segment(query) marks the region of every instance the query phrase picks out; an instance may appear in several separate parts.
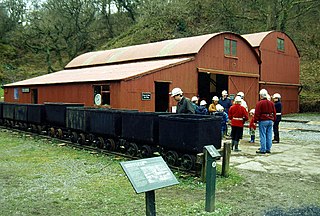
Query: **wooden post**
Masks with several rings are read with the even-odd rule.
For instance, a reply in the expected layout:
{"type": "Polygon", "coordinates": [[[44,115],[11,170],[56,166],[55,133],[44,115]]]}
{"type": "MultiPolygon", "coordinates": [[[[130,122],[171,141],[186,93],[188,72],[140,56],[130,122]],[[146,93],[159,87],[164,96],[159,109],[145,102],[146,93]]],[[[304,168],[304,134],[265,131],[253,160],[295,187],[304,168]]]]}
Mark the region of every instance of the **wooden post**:
{"type": "Polygon", "coordinates": [[[222,170],[221,176],[222,175],[224,177],[228,177],[229,175],[230,158],[231,154],[231,143],[229,142],[225,142],[224,144],[223,153],[222,170]]]}

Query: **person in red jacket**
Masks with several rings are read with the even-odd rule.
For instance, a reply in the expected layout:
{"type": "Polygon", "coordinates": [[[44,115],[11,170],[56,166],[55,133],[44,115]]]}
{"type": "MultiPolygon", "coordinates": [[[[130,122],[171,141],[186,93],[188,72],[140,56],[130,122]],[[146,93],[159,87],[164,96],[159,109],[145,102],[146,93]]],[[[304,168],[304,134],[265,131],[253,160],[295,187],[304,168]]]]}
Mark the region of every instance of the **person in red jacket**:
{"type": "Polygon", "coordinates": [[[267,90],[263,89],[261,89],[259,93],[260,95],[260,101],[256,104],[255,111],[254,121],[255,123],[259,122],[260,145],[260,149],[255,152],[259,154],[271,153],[272,141],[272,133],[273,123],[276,119],[276,110],[273,102],[269,101],[267,98],[268,94],[267,90]]]}
{"type": "Polygon", "coordinates": [[[244,107],[240,105],[242,100],[240,96],[236,96],[234,100],[234,105],[231,106],[228,113],[228,116],[231,121],[231,126],[232,128],[231,132],[232,144],[232,151],[234,147],[235,148],[234,151],[242,151],[238,148],[239,142],[239,140],[242,139],[243,134],[243,130],[244,124],[248,119],[248,113],[244,107]]]}

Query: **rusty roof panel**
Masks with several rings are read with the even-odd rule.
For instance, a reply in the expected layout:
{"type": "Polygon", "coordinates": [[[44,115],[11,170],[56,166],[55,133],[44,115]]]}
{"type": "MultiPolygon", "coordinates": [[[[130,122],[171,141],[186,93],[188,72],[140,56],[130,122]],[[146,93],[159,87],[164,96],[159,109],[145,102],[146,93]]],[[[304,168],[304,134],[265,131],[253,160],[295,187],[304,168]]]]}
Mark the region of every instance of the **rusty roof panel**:
{"type": "Polygon", "coordinates": [[[210,34],[198,36],[169,40],[158,42],[138,45],[125,47],[109,50],[90,52],[81,55],[75,58],[67,64],[65,68],[72,68],[93,65],[98,65],[111,63],[145,59],[152,58],[194,54],[199,52],[199,51],[205,43],[213,37],[222,33],[213,33],[215,34],[210,34]]]}
{"type": "Polygon", "coordinates": [[[171,67],[180,64],[193,60],[193,58],[174,58],[176,59],[155,60],[130,63],[113,65],[109,65],[99,66],[77,69],[68,69],[53,73],[29,79],[5,85],[6,86],[27,86],[32,85],[55,84],[66,83],[85,82],[104,81],[108,81],[128,79],[157,71],[160,69],[171,67]]]}

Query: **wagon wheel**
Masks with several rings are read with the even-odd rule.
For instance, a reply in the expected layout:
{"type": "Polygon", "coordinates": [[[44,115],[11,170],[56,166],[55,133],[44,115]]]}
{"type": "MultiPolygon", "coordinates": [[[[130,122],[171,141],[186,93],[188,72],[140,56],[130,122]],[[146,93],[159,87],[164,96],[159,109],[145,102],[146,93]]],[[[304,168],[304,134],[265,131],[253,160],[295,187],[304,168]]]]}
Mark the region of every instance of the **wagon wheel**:
{"type": "Polygon", "coordinates": [[[63,133],[62,128],[61,130],[60,128],[56,130],[55,135],[56,138],[61,139],[63,138],[63,133]]]}
{"type": "Polygon", "coordinates": [[[78,144],[83,145],[87,142],[86,141],[85,134],[81,133],[80,133],[78,137],[78,141],[77,139],[78,144]]]}
{"type": "Polygon", "coordinates": [[[116,145],[114,140],[112,139],[107,139],[105,144],[105,148],[110,151],[114,151],[116,149],[116,145]]]}
{"type": "Polygon", "coordinates": [[[99,137],[95,140],[95,144],[98,148],[103,149],[105,148],[105,142],[103,138],[104,137],[99,137]]]}
{"type": "Polygon", "coordinates": [[[44,128],[40,125],[37,126],[37,131],[35,132],[39,132],[37,133],[42,134],[43,129],[44,128]]]}
{"type": "Polygon", "coordinates": [[[181,165],[184,169],[188,170],[192,170],[190,169],[194,168],[196,159],[195,156],[187,154],[184,154],[181,158],[181,165]]]}
{"type": "Polygon", "coordinates": [[[55,130],[52,126],[50,129],[49,127],[48,134],[50,137],[54,137],[55,135],[55,130]]]}
{"type": "Polygon", "coordinates": [[[151,156],[153,152],[152,151],[151,147],[147,145],[143,145],[141,148],[141,157],[143,158],[147,158],[151,156]]]}
{"type": "Polygon", "coordinates": [[[90,145],[94,145],[92,146],[97,147],[97,145],[95,141],[94,143],[95,139],[95,136],[93,134],[89,134],[88,137],[88,142],[92,144],[90,145]]]}
{"type": "Polygon", "coordinates": [[[169,165],[174,166],[177,164],[179,156],[178,158],[178,155],[176,151],[168,151],[165,155],[165,160],[169,165]]]}
{"type": "Polygon", "coordinates": [[[70,141],[73,143],[77,143],[78,138],[78,134],[77,133],[73,131],[70,136],[70,141]]]}
{"type": "Polygon", "coordinates": [[[36,129],[38,129],[36,125],[34,124],[32,124],[31,127],[31,131],[33,132],[37,132],[38,130],[36,129]]]}
{"type": "Polygon", "coordinates": [[[129,143],[127,149],[126,148],[126,153],[131,156],[136,156],[138,152],[138,148],[137,144],[133,143],[129,143]]]}

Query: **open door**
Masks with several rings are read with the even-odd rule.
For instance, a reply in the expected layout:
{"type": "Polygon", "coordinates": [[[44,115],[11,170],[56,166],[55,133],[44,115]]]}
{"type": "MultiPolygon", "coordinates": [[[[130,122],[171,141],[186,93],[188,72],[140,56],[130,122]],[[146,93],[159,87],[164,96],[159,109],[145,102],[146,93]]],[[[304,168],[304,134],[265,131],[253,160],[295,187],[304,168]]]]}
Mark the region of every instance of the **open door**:
{"type": "Polygon", "coordinates": [[[221,97],[221,94],[223,90],[228,90],[228,76],[226,75],[207,73],[200,72],[198,75],[198,92],[200,100],[205,100],[208,102],[206,103],[211,103],[212,97],[215,96],[221,97]]]}
{"type": "Polygon", "coordinates": [[[31,103],[34,104],[38,104],[38,89],[31,89],[31,103]]]}
{"type": "Polygon", "coordinates": [[[169,111],[169,82],[155,82],[155,112],[165,112],[169,111]]]}

